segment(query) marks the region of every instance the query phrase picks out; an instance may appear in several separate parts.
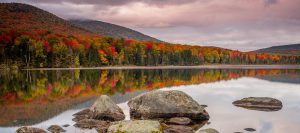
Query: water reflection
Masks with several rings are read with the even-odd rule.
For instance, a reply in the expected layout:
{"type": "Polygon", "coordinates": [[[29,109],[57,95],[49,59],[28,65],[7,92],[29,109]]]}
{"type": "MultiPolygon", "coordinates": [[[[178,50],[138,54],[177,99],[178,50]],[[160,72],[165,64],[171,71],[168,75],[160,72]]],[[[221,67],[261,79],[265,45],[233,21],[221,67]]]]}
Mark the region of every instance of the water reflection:
{"type": "MultiPolygon", "coordinates": [[[[24,71],[12,73],[4,71],[0,71],[0,126],[7,127],[29,125],[45,126],[45,122],[53,124],[72,124],[70,112],[74,113],[90,105],[96,97],[102,94],[111,95],[115,101],[121,105],[126,113],[128,109],[125,102],[132,97],[146,91],[169,87],[178,87],[191,94],[194,98],[199,99],[201,104],[207,104],[209,114],[215,104],[214,101],[229,103],[231,105],[215,103],[220,106],[216,112],[222,112],[226,109],[224,113],[232,108],[239,110],[231,104],[233,101],[243,97],[245,93],[254,96],[258,94],[283,94],[281,93],[273,93],[273,91],[287,91],[284,93],[290,93],[289,83],[298,83],[300,75],[300,70],[230,70],[219,69],[203,70],[194,70],[87,70],[53,71],[24,71]],[[252,78],[240,78],[243,77],[254,77],[264,80],[257,80],[253,81],[252,78]],[[242,95],[237,92],[246,87],[249,90],[243,90],[242,95]],[[277,88],[288,83],[287,85],[282,88],[289,88],[289,90],[277,88]],[[238,79],[239,84],[235,84],[233,79],[238,79]],[[60,119],[66,117],[63,121],[54,119],[58,117],[60,119]],[[210,84],[200,84],[203,83],[211,83],[221,81],[221,82],[210,84]],[[292,77],[288,81],[286,77],[292,77]],[[271,83],[271,86],[264,86],[271,83]],[[269,89],[268,93],[263,92],[269,89]],[[263,88],[258,91],[257,88],[263,88]],[[261,85],[259,87],[254,85],[261,85]],[[196,91],[191,93],[189,91],[196,91]],[[205,87],[202,85],[208,85],[205,87]]],[[[226,117],[230,120],[232,116],[216,115],[210,115],[214,117],[211,121],[214,126],[216,116],[220,119],[226,117]]],[[[290,105],[294,103],[298,110],[298,100],[293,99],[297,102],[289,101],[288,104],[290,105]]],[[[74,130],[71,126],[69,130],[74,130]]],[[[288,95],[297,95],[292,93],[288,95]]],[[[242,118],[244,116],[235,116],[242,118]]],[[[5,129],[0,128],[0,131],[5,129]]]]}
{"type": "Polygon", "coordinates": [[[214,128],[218,130],[223,133],[238,132],[245,132],[243,128],[252,128],[256,129],[260,133],[282,133],[287,131],[289,132],[296,133],[300,131],[300,116],[298,112],[300,111],[300,89],[300,84],[283,83],[277,82],[272,82],[255,78],[244,77],[237,80],[223,81],[210,84],[205,84],[186,86],[174,87],[170,88],[166,88],[163,90],[180,90],[185,92],[191,96],[197,101],[201,104],[207,104],[208,106],[206,109],[209,113],[211,117],[210,120],[211,124],[203,126],[202,129],[209,128],[214,128]],[[282,110],[274,112],[265,112],[253,110],[248,110],[243,108],[235,107],[231,102],[247,97],[272,97],[281,100],[283,104],[282,110]]]}

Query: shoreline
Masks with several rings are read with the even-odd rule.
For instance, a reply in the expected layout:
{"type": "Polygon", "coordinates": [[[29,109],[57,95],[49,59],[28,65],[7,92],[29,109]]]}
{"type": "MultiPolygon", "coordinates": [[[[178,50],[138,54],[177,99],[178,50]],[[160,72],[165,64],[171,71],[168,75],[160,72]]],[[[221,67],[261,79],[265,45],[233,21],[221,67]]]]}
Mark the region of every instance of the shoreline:
{"type": "Polygon", "coordinates": [[[105,70],[120,70],[125,69],[129,70],[140,69],[180,69],[300,69],[300,65],[200,65],[196,66],[114,66],[96,67],[85,67],[67,68],[37,68],[19,69],[22,70],[90,70],[94,69],[105,70]]]}

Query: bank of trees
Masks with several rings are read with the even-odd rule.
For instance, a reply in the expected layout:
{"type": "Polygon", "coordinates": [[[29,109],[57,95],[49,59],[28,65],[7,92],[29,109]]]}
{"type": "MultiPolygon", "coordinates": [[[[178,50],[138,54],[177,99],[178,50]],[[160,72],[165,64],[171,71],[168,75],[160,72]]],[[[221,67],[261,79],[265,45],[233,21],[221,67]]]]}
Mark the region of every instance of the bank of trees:
{"type": "Polygon", "coordinates": [[[124,39],[116,39],[107,37],[91,36],[81,36],[79,35],[67,36],[60,34],[54,34],[49,31],[41,30],[33,32],[21,32],[13,30],[0,33],[0,64],[12,65],[13,64],[24,67],[77,67],[81,66],[88,67],[101,66],[124,65],[156,66],[159,65],[189,65],[212,64],[295,64],[300,63],[300,58],[297,56],[284,56],[264,54],[246,53],[218,48],[173,44],[153,42],[142,42],[124,39]]]}

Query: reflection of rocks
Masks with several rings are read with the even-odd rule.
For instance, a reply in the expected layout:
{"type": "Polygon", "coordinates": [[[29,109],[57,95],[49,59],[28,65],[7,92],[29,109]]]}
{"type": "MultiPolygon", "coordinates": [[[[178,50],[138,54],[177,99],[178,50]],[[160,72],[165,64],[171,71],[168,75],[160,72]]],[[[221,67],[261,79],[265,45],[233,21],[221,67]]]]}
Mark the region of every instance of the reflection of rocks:
{"type": "Polygon", "coordinates": [[[193,129],[191,127],[180,125],[166,125],[168,126],[164,129],[164,133],[193,133],[193,129]]]}
{"type": "Polygon", "coordinates": [[[127,120],[125,121],[113,122],[111,126],[108,129],[108,133],[124,132],[129,133],[161,133],[161,126],[159,122],[158,121],[146,120],[127,120]]]}
{"type": "Polygon", "coordinates": [[[155,91],[146,93],[138,96],[129,101],[128,104],[130,108],[130,114],[132,118],[139,119],[149,119],[162,118],[183,117],[187,117],[193,120],[205,120],[209,119],[209,116],[205,109],[189,96],[183,92],[174,90],[172,91],[155,91]]]}
{"type": "Polygon", "coordinates": [[[251,128],[246,128],[243,130],[251,132],[257,131],[255,129],[251,128]]]}
{"type": "Polygon", "coordinates": [[[242,107],[248,109],[262,111],[277,111],[281,109],[282,107],[282,102],[278,100],[273,98],[263,97],[247,97],[249,98],[244,98],[240,100],[233,102],[234,105],[240,107],[242,107]]]}
{"type": "Polygon", "coordinates": [[[97,128],[96,129],[102,128],[101,129],[105,128],[107,129],[109,125],[109,122],[104,121],[100,120],[88,119],[84,119],[79,121],[73,126],[80,128],[87,129],[97,128]]]}
{"type": "Polygon", "coordinates": [[[108,96],[104,95],[102,95],[95,101],[91,108],[83,110],[79,112],[74,114],[75,118],[73,120],[77,122],[84,119],[91,119],[102,120],[115,121],[124,120],[125,118],[125,116],[123,112],[120,107],[117,106],[108,96]]]}
{"type": "Polygon", "coordinates": [[[17,129],[16,133],[45,133],[47,132],[42,129],[31,127],[22,127],[18,129],[17,129]]]}
{"type": "Polygon", "coordinates": [[[183,125],[187,125],[191,123],[191,119],[190,119],[186,117],[176,117],[172,118],[166,123],[170,124],[183,125]]]}
{"type": "Polygon", "coordinates": [[[206,129],[196,131],[196,133],[219,133],[217,130],[210,128],[206,129]]]}
{"type": "Polygon", "coordinates": [[[61,127],[57,125],[51,125],[47,130],[51,132],[51,133],[55,133],[66,132],[66,130],[65,130],[61,127]]]}

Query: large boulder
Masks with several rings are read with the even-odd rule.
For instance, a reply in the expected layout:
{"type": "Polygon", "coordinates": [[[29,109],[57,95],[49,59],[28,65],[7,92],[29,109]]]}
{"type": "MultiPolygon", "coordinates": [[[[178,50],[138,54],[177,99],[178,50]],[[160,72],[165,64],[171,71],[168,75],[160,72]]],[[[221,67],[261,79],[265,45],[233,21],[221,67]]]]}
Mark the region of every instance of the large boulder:
{"type": "Polygon", "coordinates": [[[15,133],[48,133],[42,129],[37,128],[33,127],[21,127],[15,131],[17,132],[15,133]]]}
{"type": "Polygon", "coordinates": [[[125,118],[125,116],[121,108],[112,101],[108,96],[104,95],[102,95],[96,100],[90,109],[93,113],[93,119],[108,120],[113,121],[117,121],[124,120],[125,118]]]}
{"type": "Polygon", "coordinates": [[[122,132],[131,133],[159,133],[163,132],[161,130],[162,128],[159,122],[158,121],[146,120],[124,120],[126,121],[113,122],[111,126],[109,127],[107,132],[110,133],[124,133],[122,132]]]}
{"type": "Polygon", "coordinates": [[[234,101],[233,103],[235,106],[242,107],[247,109],[263,111],[277,111],[281,109],[282,107],[282,102],[276,99],[267,97],[247,97],[249,98],[244,98],[240,100],[234,101]]]}
{"type": "Polygon", "coordinates": [[[89,109],[86,109],[76,113],[75,115],[74,113],[75,118],[72,120],[77,122],[84,119],[91,119],[102,120],[113,121],[117,121],[124,120],[125,118],[125,116],[121,108],[112,101],[108,96],[104,95],[103,95],[99,97],[89,109]]]}
{"type": "Polygon", "coordinates": [[[128,102],[128,105],[130,109],[130,114],[131,118],[138,119],[149,119],[164,118],[181,117],[185,117],[189,118],[193,120],[205,120],[209,119],[209,116],[205,109],[189,96],[183,92],[181,91],[171,90],[173,91],[154,91],[143,94],[140,95],[132,99],[128,102]]]}

